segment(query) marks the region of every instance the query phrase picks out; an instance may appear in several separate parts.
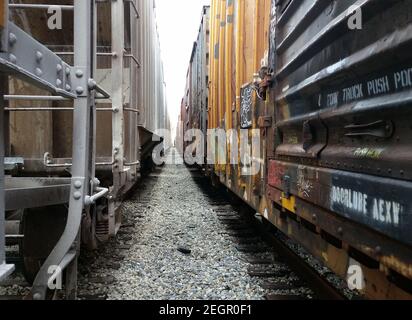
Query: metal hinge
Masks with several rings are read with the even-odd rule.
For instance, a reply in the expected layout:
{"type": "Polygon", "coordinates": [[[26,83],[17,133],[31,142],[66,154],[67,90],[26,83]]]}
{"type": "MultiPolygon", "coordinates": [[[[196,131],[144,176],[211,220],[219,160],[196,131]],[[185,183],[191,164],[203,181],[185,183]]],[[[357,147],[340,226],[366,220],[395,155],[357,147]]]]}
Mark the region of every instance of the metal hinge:
{"type": "Polygon", "coordinates": [[[272,126],[273,121],[271,116],[260,116],[258,120],[258,126],[261,128],[267,128],[272,126]]]}

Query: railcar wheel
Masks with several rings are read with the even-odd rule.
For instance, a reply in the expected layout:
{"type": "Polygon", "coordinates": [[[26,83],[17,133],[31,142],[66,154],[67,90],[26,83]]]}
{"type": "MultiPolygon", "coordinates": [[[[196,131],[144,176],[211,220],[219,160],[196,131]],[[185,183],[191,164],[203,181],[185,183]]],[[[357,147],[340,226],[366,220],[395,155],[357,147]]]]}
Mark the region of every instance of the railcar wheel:
{"type": "Polygon", "coordinates": [[[54,206],[31,209],[25,209],[22,216],[21,225],[21,232],[24,236],[20,245],[20,253],[23,259],[23,273],[26,280],[29,284],[33,284],[35,278],[41,267],[59,240],[64,231],[67,219],[68,210],[66,205],[58,205],[54,206]]]}

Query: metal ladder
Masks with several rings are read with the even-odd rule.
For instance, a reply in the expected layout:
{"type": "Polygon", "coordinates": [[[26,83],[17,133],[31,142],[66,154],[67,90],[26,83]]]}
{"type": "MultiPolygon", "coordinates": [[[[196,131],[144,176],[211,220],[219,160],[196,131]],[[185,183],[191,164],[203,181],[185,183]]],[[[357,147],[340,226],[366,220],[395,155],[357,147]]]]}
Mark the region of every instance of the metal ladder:
{"type": "Polygon", "coordinates": [[[14,265],[6,264],[5,258],[5,206],[4,183],[4,134],[3,130],[4,116],[4,102],[0,97],[0,160],[0,281],[2,281],[6,278],[12,273],[14,269],[14,265]]]}
{"type": "MultiPolygon", "coordinates": [[[[3,98],[4,92],[0,92],[0,281],[4,280],[7,277],[12,273],[14,269],[14,265],[6,264],[5,247],[5,205],[4,182],[4,100],[3,98]]],[[[8,17],[7,6],[7,2],[3,1],[0,8],[0,52],[6,51],[7,47],[7,42],[6,37],[8,17]]],[[[0,84],[4,81],[4,76],[0,73],[0,84]]],[[[0,91],[2,87],[0,85],[0,91]]]]}
{"type": "MultiPolygon", "coordinates": [[[[79,235],[82,213],[92,202],[105,195],[108,190],[99,188],[95,176],[95,152],[96,110],[95,97],[98,92],[103,93],[93,79],[96,67],[96,0],[74,0],[74,6],[64,6],[66,10],[72,10],[74,15],[74,67],[68,65],[57,55],[8,20],[8,10],[12,8],[45,10],[51,5],[27,4],[8,4],[8,0],[0,0],[1,7],[4,12],[3,27],[0,31],[4,46],[0,55],[0,71],[2,75],[12,75],[50,92],[54,95],[46,96],[30,97],[30,99],[68,99],[73,101],[73,133],[72,176],[68,190],[69,196],[69,206],[67,222],[62,236],[41,268],[34,282],[31,293],[31,297],[36,300],[45,299],[48,287],[65,269],[66,273],[66,297],[73,300],[76,296],[77,274],[77,254],[79,250],[80,242],[79,235]]],[[[4,234],[2,222],[0,222],[1,231],[0,238],[0,265],[4,254],[4,234]]],[[[6,189],[7,200],[7,188],[0,186],[2,194],[6,189]]],[[[1,204],[7,206],[2,197],[1,204]]],[[[2,177],[5,171],[0,168],[2,177]]],[[[3,103],[5,97],[3,92],[2,97],[3,103]]],[[[4,268],[10,271],[10,267],[4,268]]]]}

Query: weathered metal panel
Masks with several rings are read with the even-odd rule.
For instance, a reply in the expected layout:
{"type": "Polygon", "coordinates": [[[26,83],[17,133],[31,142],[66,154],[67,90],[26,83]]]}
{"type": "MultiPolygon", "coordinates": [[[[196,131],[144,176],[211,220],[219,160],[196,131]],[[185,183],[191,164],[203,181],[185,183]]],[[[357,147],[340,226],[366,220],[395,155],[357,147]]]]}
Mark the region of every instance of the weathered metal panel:
{"type": "Polygon", "coordinates": [[[141,102],[140,103],[140,126],[151,132],[161,128],[170,128],[168,112],[166,110],[164,72],[160,52],[160,46],[159,39],[155,17],[155,4],[154,0],[138,0],[138,6],[141,13],[138,23],[139,35],[141,71],[139,81],[141,82],[140,87],[141,102]]]}
{"type": "Polygon", "coordinates": [[[390,237],[407,243],[412,244],[412,235],[410,231],[412,226],[412,210],[408,201],[408,194],[412,191],[410,182],[387,178],[374,177],[368,175],[308,166],[285,162],[271,161],[269,175],[269,184],[289,194],[297,196],[307,201],[351,220],[370,227],[390,237]]]}
{"type": "MultiPolygon", "coordinates": [[[[209,65],[209,29],[210,9],[209,5],[202,8],[201,22],[197,39],[193,46],[189,66],[187,82],[187,96],[183,99],[187,112],[185,120],[188,124],[185,129],[200,129],[206,136],[207,130],[207,119],[208,97],[208,87],[209,75],[208,71],[209,65]]],[[[186,114],[186,110],[182,110],[184,115],[186,114]]],[[[204,142],[206,143],[206,138],[204,142]]]]}
{"type": "Polygon", "coordinates": [[[252,158],[255,166],[259,167],[258,173],[253,175],[246,175],[245,157],[240,158],[239,145],[230,143],[231,138],[227,144],[226,164],[213,165],[214,174],[230,189],[262,213],[269,210],[264,193],[264,183],[266,170],[265,163],[268,127],[264,122],[272,117],[273,110],[270,106],[270,100],[266,92],[267,83],[265,81],[268,74],[268,59],[271,1],[245,0],[247,1],[212,1],[211,12],[211,24],[210,50],[211,54],[210,71],[208,128],[213,129],[223,129],[229,136],[229,130],[233,129],[231,137],[236,132],[240,138],[240,129],[247,129],[248,145],[252,145],[253,136],[259,133],[261,138],[258,145],[253,146],[254,151],[260,148],[259,157],[252,158]],[[237,159],[233,160],[232,151],[237,159]]]}
{"type": "Polygon", "coordinates": [[[269,161],[268,182],[268,193],[277,206],[303,219],[319,232],[325,232],[353,247],[377,262],[381,269],[389,273],[394,270],[406,277],[412,277],[410,260],[405,253],[411,248],[412,210],[408,195],[411,191],[412,185],[410,142],[411,90],[412,6],[410,1],[359,0],[335,1],[278,1],[276,7],[277,14],[275,32],[272,36],[272,63],[275,69],[276,86],[273,90],[276,112],[276,124],[273,134],[273,143],[268,147],[275,152],[269,161]],[[356,22],[361,21],[361,28],[355,30],[352,23],[356,17],[356,22]],[[353,5],[361,10],[356,14],[348,9],[353,5]],[[350,226],[356,226],[358,232],[346,232],[350,226]]]}
{"type": "Polygon", "coordinates": [[[5,183],[5,188],[6,210],[9,211],[21,209],[42,207],[60,204],[64,204],[69,202],[70,188],[70,178],[65,178],[6,178],[5,183]]]}
{"type": "MultiPolygon", "coordinates": [[[[124,136],[122,152],[126,157],[118,156],[118,162],[133,163],[137,160],[140,143],[136,124],[137,120],[142,127],[152,132],[158,128],[170,128],[169,123],[160,54],[160,47],[157,33],[153,1],[136,1],[137,9],[142,13],[139,20],[129,2],[124,4],[125,56],[118,59],[112,56],[112,31],[111,2],[98,3],[98,46],[97,69],[95,77],[99,85],[112,95],[112,61],[124,60],[122,71],[123,80],[120,106],[113,106],[111,100],[98,100],[98,108],[125,110],[121,122],[125,121],[115,136],[124,136]]],[[[44,153],[49,152],[55,159],[71,157],[72,142],[70,133],[72,129],[71,111],[10,112],[10,120],[12,125],[10,131],[11,143],[8,154],[24,156],[30,164],[38,161],[37,165],[25,167],[26,173],[40,171],[44,153]],[[37,126],[35,133],[20,129],[37,126]]],[[[71,10],[63,10],[63,29],[47,30],[48,10],[26,9],[13,9],[11,17],[13,21],[40,41],[46,43],[54,51],[63,52],[62,56],[67,63],[72,64],[73,38],[73,19],[71,10]]],[[[119,113],[97,111],[97,138],[96,147],[97,157],[108,159],[113,157],[114,151],[112,140],[112,118],[119,118],[119,113]]],[[[72,108],[72,102],[30,102],[12,101],[10,108],[31,107],[43,107],[72,108]]],[[[45,93],[13,79],[10,94],[43,94],[45,93]]],[[[39,1],[27,1],[36,4],[72,4],[74,1],[39,1]]],[[[133,171],[137,166],[131,166],[133,171]]],[[[50,171],[44,167],[44,171],[50,171]]]]}

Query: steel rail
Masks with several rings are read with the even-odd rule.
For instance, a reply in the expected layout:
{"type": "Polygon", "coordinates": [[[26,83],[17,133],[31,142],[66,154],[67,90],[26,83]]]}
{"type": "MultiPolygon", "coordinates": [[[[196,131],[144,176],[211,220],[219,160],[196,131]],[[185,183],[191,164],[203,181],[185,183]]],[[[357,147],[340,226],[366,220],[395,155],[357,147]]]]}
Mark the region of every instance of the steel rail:
{"type": "Polygon", "coordinates": [[[253,227],[271,247],[273,247],[275,252],[284,259],[286,263],[300,278],[304,279],[319,299],[326,300],[348,300],[343,294],[312,267],[294,251],[290,248],[282,241],[275,236],[272,231],[267,228],[267,226],[257,219],[250,216],[251,215],[244,214],[246,218],[251,220],[253,227]]]}

